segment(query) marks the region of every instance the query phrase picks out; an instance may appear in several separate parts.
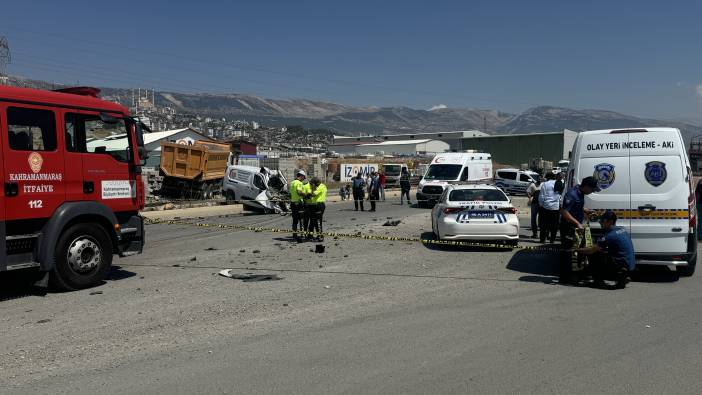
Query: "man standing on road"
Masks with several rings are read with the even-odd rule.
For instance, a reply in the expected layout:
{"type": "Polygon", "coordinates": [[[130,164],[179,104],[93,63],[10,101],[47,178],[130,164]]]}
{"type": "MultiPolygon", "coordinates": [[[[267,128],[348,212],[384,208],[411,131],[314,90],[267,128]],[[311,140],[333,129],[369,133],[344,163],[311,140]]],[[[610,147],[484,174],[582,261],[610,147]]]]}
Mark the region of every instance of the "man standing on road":
{"type": "Polygon", "coordinates": [[[323,235],[321,234],[323,231],[323,215],[325,210],[325,206],[327,193],[327,187],[316,177],[311,180],[312,194],[311,215],[309,232],[317,233],[317,237],[318,241],[323,241],[323,235]]]}
{"type": "Polygon", "coordinates": [[[616,284],[613,288],[623,289],[630,280],[629,275],[635,268],[635,257],[633,245],[630,237],[626,230],[616,225],[617,218],[615,213],[610,210],[606,210],[599,218],[599,222],[605,233],[603,237],[590,247],[582,248],[574,250],[580,253],[591,256],[589,260],[594,281],[594,286],[599,287],[605,287],[604,280],[609,277],[614,277],[616,284]]]}
{"type": "Polygon", "coordinates": [[[559,282],[564,283],[572,283],[574,280],[572,274],[572,266],[570,250],[573,248],[575,232],[583,232],[585,216],[590,211],[584,208],[584,200],[585,196],[600,190],[594,177],[590,176],[584,178],[580,184],[573,187],[565,194],[560,212],[562,218],[560,227],[561,229],[562,253],[560,261],[560,267],[559,282]]]}
{"type": "Polygon", "coordinates": [[[370,212],[376,212],[376,204],[379,199],[379,187],[380,189],[378,173],[377,172],[373,172],[371,177],[371,181],[369,190],[370,200],[371,207],[370,212]]]}
{"type": "Polygon", "coordinates": [[[406,196],[407,198],[408,205],[411,205],[410,196],[411,183],[410,182],[410,176],[408,171],[406,168],[402,168],[402,169],[399,181],[401,190],[401,206],[403,203],[403,197],[406,196]]]}
{"type": "Polygon", "coordinates": [[[551,244],[555,243],[556,236],[558,231],[558,223],[560,203],[560,195],[555,192],[555,175],[552,173],[546,173],[546,182],[541,185],[540,191],[538,199],[540,208],[539,213],[540,242],[545,244],[547,236],[551,244]]]}
{"type": "Polygon", "coordinates": [[[531,211],[531,224],[532,238],[538,238],[538,225],[537,223],[539,208],[540,179],[537,179],[536,182],[531,182],[527,188],[526,192],[529,200],[528,201],[531,211]]]}
{"type": "Polygon", "coordinates": [[[353,195],[355,211],[358,211],[360,203],[360,206],[361,211],[364,211],[363,203],[364,197],[364,190],[366,185],[361,173],[359,172],[356,177],[352,181],[352,195],[353,195]]]}
{"type": "Polygon", "coordinates": [[[293,237],[297,242],[301,241],[297,233],[298,225],[303,229],[300,230],[304,231],[304,221],[303,223],[304,209],[303,198],[305,189],[303,181],[306,177],[306,173],[302,170],[300,170],[296,173],[296,177],[290,185],[291,209],[293,224],[292,222],[293,237]]]}
{"type": "Polygon", "coordinates": [[[563,194],[565,188],[565,184],[563,180],[563,174],[564,173],[560,172],[556,174],[556,179],[554,187],[555,192],[559,195],[563,194]]]}
{"type": "Polygon", "coordinates": [[[386,177],[383,170],[378,174],[379,184],[379,189],[378,187],[379,193],[379,197],[381,201],[385,201],[385,195],[386,177]]]}
{"type": "Polygon", "coordinates": [[[313,204],[312,195],[312,188],[308,180],[303,180],[303,197],[304,207],[303,224],[306,238],[311,239],[312,237],[310,233],[310,225],[312,213],[311,205],[313,204]]]}

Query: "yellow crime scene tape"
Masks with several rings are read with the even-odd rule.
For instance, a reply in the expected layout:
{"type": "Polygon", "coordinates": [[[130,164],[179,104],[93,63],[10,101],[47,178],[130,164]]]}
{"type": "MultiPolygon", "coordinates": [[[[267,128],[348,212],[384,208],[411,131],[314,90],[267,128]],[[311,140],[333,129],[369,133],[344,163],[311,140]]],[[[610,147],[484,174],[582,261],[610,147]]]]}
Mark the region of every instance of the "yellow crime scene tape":
{"type": "Polygon", "coordinates": [[[320,236],[336,238],[359,239],[367,240],[384,241],[417,242],[427,245],[472,247],[496,249],[516,249],[537,252],[554,252],[561,251],[560,246],[534,246],[512,245],[497,243],[491,243],[460,241],[426,239],[411,237],[385,236],[362,234],[361,232],[353,233],[327,232],[314,232],[294,231],[290,229],[267,227],[261,227],[242,225],[199,222],[191,222],[183,220],[164,220],[157,218],[144,218],[145,223],[150,224],[159,224],[189,226],[204,228],[222,229],[227,230],[248,231],[258,233],[280,233],[291,234],[296,233],[302,236],[310,235],[315,237],[320,236]]]}
{"type": "MultiPolygon", "coordinates": [[[[593,242],[590,226],[586,225],[582,236],[577,232],[575,232],[574,237],[574,248],[584,248],[592,246],[593,242]]],[[[584,255],[574,251],[571,255],[571,263],[572,271],[575,272],[584,270],[589,264],[588,258],[584,255]]]]}

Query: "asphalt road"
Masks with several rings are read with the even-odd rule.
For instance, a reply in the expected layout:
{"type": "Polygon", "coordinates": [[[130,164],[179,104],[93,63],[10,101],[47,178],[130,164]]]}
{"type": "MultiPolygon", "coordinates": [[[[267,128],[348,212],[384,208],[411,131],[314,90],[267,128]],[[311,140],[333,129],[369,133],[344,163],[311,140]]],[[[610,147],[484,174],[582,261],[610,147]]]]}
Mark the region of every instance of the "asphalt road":
{"type": "MultiPolygon", "coordinates": [[[[0,280],[0,332],[0,393],[543,393],[698,393],[702,383],[697,367],[702,359],[700,304],[702,277],[680,278],[666,269],[638,271],[628,289],[615,291],[557,285],[555,256],[544,251],[470,250],[454,248],[429,248],[418,243],[327,238],[325,254],[313,253],[315,243],[293,244],[284,233],[258,233],[166,224],[147,226],[148,244],[143,255],[116,260],[109,280],[103,286],[79,292],[32,295],[19,283],[23,276],[5,274],[0,280]],[[234,269],[238,274],[278,275],[280,280],[245,282],[216,275],[220,269],[234,269]]],[[[348,203],[328,206],[326,230],[384,235],[429,236],[429,211],[385,202],[376,213],[354,212],[348,203]],[[397,227],[383,226],[388,217],[403,220],[397,227]]],[[[290,217],[241,214],[198,219],[203,222],[288,227],[290,217]]]]}

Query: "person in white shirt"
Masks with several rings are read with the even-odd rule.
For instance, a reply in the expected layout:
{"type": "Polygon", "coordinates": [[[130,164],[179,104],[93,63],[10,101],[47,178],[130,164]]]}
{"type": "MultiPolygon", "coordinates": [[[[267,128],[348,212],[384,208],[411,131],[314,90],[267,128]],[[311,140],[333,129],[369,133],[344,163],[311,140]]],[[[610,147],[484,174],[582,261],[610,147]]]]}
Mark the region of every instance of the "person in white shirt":
{"type": "Polygon", "coordinates": [[[546,174],[546,181],[541,186],[539,194],[539,214],[540,242],[545,243],[547,236],[551,244],[555,243],[556,237],[558,230],[560,203],[560,196],[555,190],[555,175],[550,172],[546,174]]]}
{"type": "Polygon", "coordinates": [[[539,178],[536,182],[531,182],[527,188],[526,192],[528,197],[528,203],[530,207],[531,213],[531,222],[530,222],[532,234],[532,238],[538,238],[538,225],[539,199],[540,185],[541,183],[539,178]]]}

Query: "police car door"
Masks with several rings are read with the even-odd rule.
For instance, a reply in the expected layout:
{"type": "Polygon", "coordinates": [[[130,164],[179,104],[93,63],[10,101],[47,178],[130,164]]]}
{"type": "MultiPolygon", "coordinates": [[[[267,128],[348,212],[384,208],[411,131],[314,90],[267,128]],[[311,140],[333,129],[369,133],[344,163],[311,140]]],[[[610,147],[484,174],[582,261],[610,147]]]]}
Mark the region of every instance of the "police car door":
{"type": "MultiPolygon", "coordinates": [[[[631,197],[629,151],[627,147],[629,135],[616,133],[598,133],[579,136],[583,139],[579,147],[579,154],[580,160],[578,166],[576,183],[589,176],[593,176],[597,181],[601,191],[586,196],[585,207],[596,211],[609,209],[614,210],[618,217],[617,225],[625,227],[628,231],[630,224],[628,215],[631,205],[631,197]]],[[[599,225],[596,221],[590,224],[593,229],[598,229],[599,225]]]]}
{"type": "Polygon", "coordinates": [[[688,223],[688,206],[689,186],[686,180],[687,170],[681,158],[682,143],[677,132],[644,132],[632,133],[630,137],[631,199],[631,235],[636,253],[681,253],[687,251],[688,223]]]}

